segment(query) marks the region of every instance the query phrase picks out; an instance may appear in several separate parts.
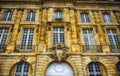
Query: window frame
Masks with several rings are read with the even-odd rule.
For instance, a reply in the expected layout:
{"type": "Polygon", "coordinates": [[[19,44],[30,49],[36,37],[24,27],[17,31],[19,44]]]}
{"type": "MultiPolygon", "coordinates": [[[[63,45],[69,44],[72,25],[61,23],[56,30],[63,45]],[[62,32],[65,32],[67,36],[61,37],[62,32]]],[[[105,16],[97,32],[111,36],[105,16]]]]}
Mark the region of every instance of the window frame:
{"type": "Polygon", "coordinates": [[[2,33],[0,33],[0,35],[1,37],[0,37],[0,44],[1,46],[0,46],[0,52],[4,51],[6,45],[7,39],[9,35],[9,28],[0,28],[0,31],[2,29],[2,33]],[[7,30],[7,32],[5,33],[5,30],[7,30]],[[2,42],[4,41],[4,43],[1,43],[2,42]],[[5,39],[3,40],[3,39],[5,39]],[[5,36],[6,36],[6,37],[5,36]],[[4,38],[5,37],[5,38],[4,38]]]}
{"type": "Polygon", "coordinates": [[[119,48],[117,46],[120,46],[120,39],[116,28],[108,28],[106,29],[106,34],[107,34],[108,42],[109,42],[111,49],[113,52],[118,52],[119,51],[119,48]],[[110,39],[109,36],[111,36],[112,37],[112,42],[113,42],[113,44],[111,44],[110,40],[111,41],[110,39]],[[110,34],[108,34],[107,30],[110,30],[110,34]],[[114,37],[116,36],[118,39],[116,40],[114,37]],[[112,32],[114,29],[115,33],[112,32]],[[116,41],[118,42],[118,44],[116,44],[116,41]],[[112,30],[112,31],[111,30],[112,30]],[[118,40],[118,41],[117,40],[118,40]]]}
{"type": "Polygon", "coordinates": [[[26,15],[26,22],[35,22],[36,20],[36,12],[34,11],[28,11],[26,15]],[[34,18],[33,16],[34,14],[34,18]],[[33,19],[35,20],[32,20],[33,19]]]}
{"type": "Polygon", "coordinates": [[[80,13],[81,23],[90,23],[90,17],[89,13],[83,12],[84,13],[80,13]]]}
{"type": "Polygon", "coordinates": [[[13,11],[5,11],[1,20],[2,21],[8,22],[12,21],[13,15],[13,11]],[[9,21],[9,19],[10,19],[10,20],[9,21]]]}
{"type": "Polygon", "coordinates": [[[65,28],[63,27],[53,27],[52,33],[53,39],[52,37],[53,45],[57,43],[61,43],[65,44],[65,28]],[[57,33],[58,37],[57,35],[58,39],[56,40],[59,42],[53,42],[55,41],[54,38],[54,33],[57,33]],[[60,35],[60,34],[64,34],[64,37],[61,38],[63,38],[63,42],[61,42],[60,35]],[[55,32],[54,29],[55,28],[59,29],[58,30],[58,31],[55,32]],[[60,32],[60,28],[64,29],[63,30],[63,31],[60,32]]]}
{"type": "Polygon", "coordinates": [[[102,13],[102,15],[104,23],[112,23],[112,18],[110,13],[102,13]]]}
{"type": "Polygon", "coordinates": [[[99,62],[91,62],[88,64],[88,68],[89,76],[92,74],[92,75],[96,75],[94,76],[101,74],[99,75],[103,76],[101,65],[99,62]],[[97,68],[97,72],[96,70],[96,65],[99,66],[99,73],[97,68]],[[92,72],[90,72],[91,69],[89,68],[92,67],[92,72]]]}
{"type": "Polygon", "coordinates": [[[54,13],[54,20],[63,20],[63,11],[61,10],[55,10],[54,13]]]}
{"type": "Polygon", "coordinates": [[[16,64],[14,76],[18,75],[23,76],[24,74],[28,76],[29,76],[30,68],[30,64],[26,62],[21,62],[17,64],[16,64]],[[20,70],[22,71],[17,73],[18,67],[18,66],[19,64],[23,64],[20,66],[23,67],[18,70],[22,69],[20,70]],[[27,68],[28,72],[24,72],[25,68],[25,64],[29,65],[28,66],[27,68]]]}
{"type": "Polygon", "coordinates": [[[35,32],[35,28],[26,28],[22,28],[21,35],[22,33],[21,38],[20,45],[19,52],[32,52],[34,50],[32,50],[34,40],[35,32]],[[28,43],[30,40],[29,38],[32,34],[32,44],[30,45],[28,43]],[[28,38],[24,40],[25,42],[25,44],[23,43],[23,37],[27,36],[26,37],[28,38]],[[25,30],[23,29],[28,29],[27,33],[24,33],[25,30]],[[25,50],[24,47],[22,50],[22,47],[26,46],[27,46],[25,50]],[[34,33],[30,33],[30,29],[32,29],[32,32],[34,33]],[[30,46],[31,47],[31,49],[27,48],[30,46]]]}
{"type": "Polygon", "coordinates": [[[119,62],[116,64],[117,70],[119,76],[120,75],[120,69],[119,69],[120,68],[120,62],[119,62]],[[118,66],[119,65],[119,66],[118,66]],[[118,67],[119,67],[119,68],[118,67]]]}

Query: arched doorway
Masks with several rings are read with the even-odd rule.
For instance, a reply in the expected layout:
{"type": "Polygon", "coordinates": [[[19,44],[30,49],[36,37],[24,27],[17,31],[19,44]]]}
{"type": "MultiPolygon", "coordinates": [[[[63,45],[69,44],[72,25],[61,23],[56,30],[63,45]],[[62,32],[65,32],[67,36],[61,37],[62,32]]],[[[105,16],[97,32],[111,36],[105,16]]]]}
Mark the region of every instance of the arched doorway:
{"type": "Polygon", "coordinates": [[[53,63],[49,65],[46,71],[46,76],[74,76],[74,73],[72,68],[69,64],[62,62],[64,63],[53,63]]]}

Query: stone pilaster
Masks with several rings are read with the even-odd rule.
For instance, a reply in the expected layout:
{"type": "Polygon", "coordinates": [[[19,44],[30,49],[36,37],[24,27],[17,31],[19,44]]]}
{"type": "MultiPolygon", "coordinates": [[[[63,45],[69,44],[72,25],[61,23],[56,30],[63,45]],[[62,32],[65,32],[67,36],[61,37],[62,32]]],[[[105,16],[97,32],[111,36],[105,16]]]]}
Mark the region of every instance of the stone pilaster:
{"type": "Polygon", "coordinates": [[[117,23],[117,20],[114,13],[112,12],[114,11],[110,11],[111,15],[111,16],[113,23],[117,23]]]}
{"type": "Polygon", "coordinates": [[[77,43],[76,28],[75,21],[75,13],[73,9],[71,9],[70,12],[70,17],[71,29],[71,35],[72,39],[71,37],[72,43],[77,43]]]}
{"type": "Polygon", "coordinates": [[[119,20],[120,16],[120,12],[115,12],[115,16],[116,18],[118,23],[120,23],[120,18],[119,20]]]}
{"type": "Polygon", "coordinates": [[[43,55],[37,55],[36,67],[35,65],[36,69],[35,74],[34,76],[45,76],[45,73],[48,66],[51,60],[47,57],[49,56],[43,55]]]}
{"type": "Polygon", "coordinates": [[[105,34],[103,31],[101,24],[102,25],[101,23],[103,22],[101,21],[102,19],[101,18],[103,17],[99,17],[103,15],[101,15],[101,11],[97,12],[99,11],[94,11],[94,15],[96,26],[97,24],[97,28],[98,32],[97,30],[99,37],[100,45],[104,45],[102,47],[103,52],[110,52],[109,46],[106,45],[105,34]]]}
{"type": "Polygon", "coordinates": [[[14,19],[15,23],[12,31],[12,35],[10,40],[12,41],[9,41],[8,45],[10,46],[7,46],[6,50],[10,52],[13,52],[15,48],[16,44],[17,35],[20,21],[21,19],[22,11],[20,10],[17,11],[17,8],[15,11],[17,15],[16,14],[17,17],[15,21],[14,19]]]}
{"type": "Polygon", "coordinates": [[[54,12],[53,8],[49,8],[48,11],[48,22],[49,22],[53,21],[54,13],[54,12]]]}
{"type": "Polygon", "coordinates": [[[94,18],[93,11],[89,11],[90,19],[92,24],[94,24],[95,20],[94,18]]]}
{"type": "Polygon", "coordinates": [[[4,14],[4,10],[3,8],[0,12],[0,20],[1,20],[4,14]]]}
{"type": "Polygon", "coordinates": [[[21,22],[22,23],[24,23],[26,19],[27,11],[27,9],[25,9],[22,15],[21,22]]]}
{"type": "Polygon", "coordinates": [[[63,13],[63,18],[65,22],[69,22],[70,21],[69,16],[69,10],[66,8],[64,8],[63,13]]]}

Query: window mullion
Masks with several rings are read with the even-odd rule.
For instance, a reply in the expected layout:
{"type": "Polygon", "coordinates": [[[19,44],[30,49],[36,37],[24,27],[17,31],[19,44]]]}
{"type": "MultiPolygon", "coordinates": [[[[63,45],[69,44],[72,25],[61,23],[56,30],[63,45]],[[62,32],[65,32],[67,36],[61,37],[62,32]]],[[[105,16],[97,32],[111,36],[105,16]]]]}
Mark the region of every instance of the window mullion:
{"type": "Polygon", "coordinates": [[[88,31],[90,30],[87,30],[87,34],[88,40],[88,45],[91,45],[90,38],[89,32],[88,31]]]}
{"type": "Polygon", "coordinates": [[[10,13],[9,11],[7,14],[6,22],[7,20],[8,22],[8,20],[10,13]]]}
{"type": "Polygon", "coordinates": [[[58,41],[60,44],[60,28],[58,28],[58,41]]]}
{"type": "Polygon", "coordinates": [[[29,39],[30,32],[29,34],[30,30],[31,29],[28,29],[28,33],[25,35],[27,35],[26,44],[27,47],[29,39]]]}
{"type": "Polygon", "coordinates": [[[5,29],[1,29],[2,31],[0,40],[0,44],[2,44],[1,41],[3,37],[3,34],[5,29]]]}
{"type": "Polygon", "coordinates": [[[86,23],[86,18],[84,13],[84,20],[86,23]]]}
{"type": "Polygon", "coordinates": [[[94,75],[96,76],[96,72],[95,63],[93,63],[93,67],[94,75]]]}
{"type": "Polygon", "coordinates": [[[30,14],[30,22],[32,19],[32,11],[30,14]]]}
{"type": "Polygon", "coordinates": [[[24,72],[24,65],[26,64],[22,63],[22,67],[21,70],[22,68],[21,72],[21,76],[23,76],[24,72]]]}
{"type": "Polygon", "coordinates": [[[60,15],[59,17],[60,13],[58,10],[58,18],[60,18],[60,15]]]}

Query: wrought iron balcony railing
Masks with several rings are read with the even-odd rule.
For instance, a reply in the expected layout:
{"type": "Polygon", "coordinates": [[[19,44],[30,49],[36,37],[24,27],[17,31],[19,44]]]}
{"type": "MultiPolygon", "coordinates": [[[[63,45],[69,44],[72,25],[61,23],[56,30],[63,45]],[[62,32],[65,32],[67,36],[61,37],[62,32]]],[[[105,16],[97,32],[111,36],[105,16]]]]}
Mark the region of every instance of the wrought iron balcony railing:
{"type": "Polygon", "coordinates": [[[113,53],[117,52],[120,52],[120,45],[109,45],[111,52],[115,52],[113,53]]]}
{"type": "Polygon", "coordinates": [[[16,44],[16,48],[15,51],[20,52],[35,52],[37,49],[37,45],[28,45],[30,44],[26,45],[18,44],[17,46],[16,44]]]}
{"type": "Polygon", "coordinates": [[[3,52],[5,50],[6,46],[5,44],[0,44],[0,52],[3,52]]]}
{"type": "Polygon", "coordinates": [[[82,51],[85,52],[102,52],[102,46],[100,45],[82,45],[82,51]]]}

